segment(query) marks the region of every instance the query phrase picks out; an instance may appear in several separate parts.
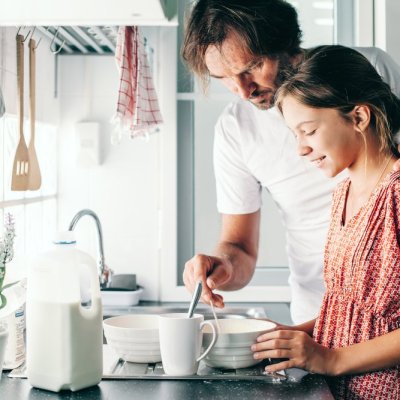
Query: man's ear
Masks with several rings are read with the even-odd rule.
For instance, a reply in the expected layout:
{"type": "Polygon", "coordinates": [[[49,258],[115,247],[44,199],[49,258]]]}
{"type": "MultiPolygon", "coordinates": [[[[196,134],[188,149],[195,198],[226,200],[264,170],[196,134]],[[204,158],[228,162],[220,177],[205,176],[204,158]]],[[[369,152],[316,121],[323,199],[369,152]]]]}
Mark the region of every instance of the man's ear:
{"type": "Polygon", "coordinates": [[[366,131],[370,123],[371,116],[371,112],[369,107],[365,105],[357,105],[353,108],[352,113],[353,120],[356,130],[362,133],[366,131]]]}

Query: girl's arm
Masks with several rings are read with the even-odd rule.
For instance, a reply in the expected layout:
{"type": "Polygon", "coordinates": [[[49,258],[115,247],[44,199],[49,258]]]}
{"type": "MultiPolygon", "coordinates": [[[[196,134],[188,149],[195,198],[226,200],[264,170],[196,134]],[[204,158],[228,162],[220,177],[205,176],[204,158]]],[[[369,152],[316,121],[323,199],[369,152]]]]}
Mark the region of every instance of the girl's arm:
{"type": "Polygon", "coordinates": [[[367,372],[391,367],[400,364],[400,328],[387,334],[383,335],[362,343],[355,344],[351,346],[335,350],[334,360],[332,364],[332,371],[334,375],[340,375],[367,372]]]}
{"type": "Polygon", "coordinates": [[[337,349],[329,349],[317,343],[306,333],[302,331],[284,330],[276,330],[262,335],[257,339],[258,343],[252,346],[255,359],[274,358],[287,358],[288,360],[265,367],[268,372],[274,372],[293,367],[303,368],[311,372],[334,376],[348,374],[367,372],[391,367],[400,364],[400,329],[368,341],[337,349]]]}
{"type": "MultiPolygon", "coordinates": [[[[286,328],[289,330],[292,330],[301,331],[306,333],[312,337],[316,319],[314,319],[304,323],[290,327],[286,328]]],[[[279,329],[279,324],[278,327],[279,329]]]]}

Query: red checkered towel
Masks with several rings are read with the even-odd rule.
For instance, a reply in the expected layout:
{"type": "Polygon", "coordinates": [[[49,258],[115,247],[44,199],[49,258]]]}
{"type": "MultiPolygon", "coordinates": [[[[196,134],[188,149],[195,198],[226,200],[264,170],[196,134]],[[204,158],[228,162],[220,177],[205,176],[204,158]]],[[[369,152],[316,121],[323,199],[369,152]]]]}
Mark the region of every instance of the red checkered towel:
{"type": "Polygon", "coordinates": [[[162,123],[162,117],[159,109],[158,102],[142,38],[138,27],[120,27],[118,33],[116,52],[115,56],[120,75],[120,83],[117,108],[113,121],[116,125],[112,138],[113,142],[119,142],[123,132],[128,132],[131,138],[139,136],[148,136],[148,134],[158,131],[156,128],[158,124],[162,123]]]}

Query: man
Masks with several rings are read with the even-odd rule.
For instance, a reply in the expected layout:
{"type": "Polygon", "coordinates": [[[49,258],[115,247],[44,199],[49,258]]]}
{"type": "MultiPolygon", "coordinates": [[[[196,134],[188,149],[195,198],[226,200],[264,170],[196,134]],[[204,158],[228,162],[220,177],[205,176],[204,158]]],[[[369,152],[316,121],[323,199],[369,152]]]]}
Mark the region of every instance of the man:
{"type": "MultiPolygon", "coordinates": [[[[213,255],[198,254],[186,263],[183,277],[186,287],[192,291],[198,279],[203,281],[203,302],[213,301],[216,306],[224,307],[223,298],[213,290],[236,290],[246,286],[254,273],[258,252],[261,199],[261,189],[267,188],[280,209],[287,232],[287,245],[290,273],[289,282],[292,296],[291,313],[293,322],[297,324],[312,319],[317,315],[324,290],[322,269],[324,244],[330,213],[331,192],[343,175],[328,181],[317,168],[311,168],[297,155],[295,138],[274,106],[274,94],[292,68],[302,60],[304,50],[300,48],[301,33],[294,8],[283,0],[199,0],[194,7],[188,21],[182,53],[183,57],[190,69],[205,82],[211,77],[219,80],[241,98],[228,105],[216,124],[214,151],[214,164],[217,186],[218,209],[222,216],[222,228],[220,240],[213,255]]],[[[400,91],[400,67],[383,51],[373,48],[357,49],[366,56],[399,97],[400,91]]]]}

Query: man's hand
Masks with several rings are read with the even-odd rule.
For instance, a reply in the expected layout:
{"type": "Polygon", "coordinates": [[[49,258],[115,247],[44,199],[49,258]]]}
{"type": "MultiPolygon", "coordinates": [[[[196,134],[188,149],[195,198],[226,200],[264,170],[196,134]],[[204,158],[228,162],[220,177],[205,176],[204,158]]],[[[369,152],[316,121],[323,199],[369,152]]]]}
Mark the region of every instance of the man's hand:
{"type": "Polygon", "coordinates": [[[183,274],[183,280],[186,287],[192,294],[197,282],[201,281],[203,285],[202,295],[201,298],[204,303],[209,304],[211,300],[216,307],[221,308],[225,307],[224,306],[223,296],[212,292],[231,280],[233,270],[232,265],[228,260],[219,258],[214,256],[210,256],[201,254],[197,254],[185,264],[185,268],[183,274]]]}

